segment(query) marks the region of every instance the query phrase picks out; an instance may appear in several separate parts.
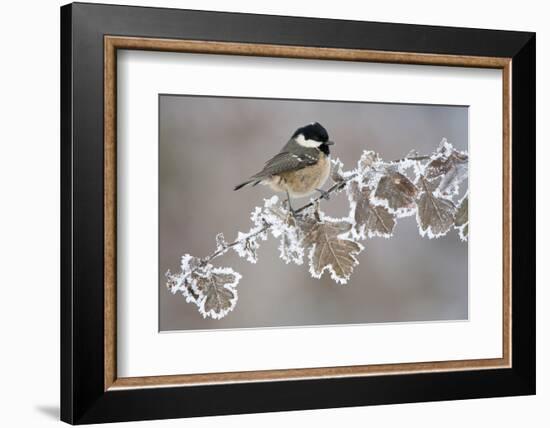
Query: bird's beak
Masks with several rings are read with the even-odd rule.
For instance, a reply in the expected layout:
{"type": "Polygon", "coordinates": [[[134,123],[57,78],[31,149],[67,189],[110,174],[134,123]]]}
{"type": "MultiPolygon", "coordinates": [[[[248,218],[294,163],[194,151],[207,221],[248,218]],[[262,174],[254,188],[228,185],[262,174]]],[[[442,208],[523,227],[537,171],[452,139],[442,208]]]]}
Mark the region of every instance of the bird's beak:
{"type": "Polygon", "coordinates": [[[332,145],[336,144],[332,141],[330,140],[325,143],[328,145],[332,145]]]}

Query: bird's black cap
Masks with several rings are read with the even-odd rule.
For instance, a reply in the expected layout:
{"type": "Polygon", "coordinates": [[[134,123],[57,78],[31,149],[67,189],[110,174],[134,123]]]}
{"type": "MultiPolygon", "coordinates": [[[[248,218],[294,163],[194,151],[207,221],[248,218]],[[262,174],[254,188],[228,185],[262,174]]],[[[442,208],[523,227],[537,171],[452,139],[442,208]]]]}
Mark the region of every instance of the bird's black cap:
{"type": "Polygon", "coordinates": [[[312,140],[325,143],[328,142],[329,138],[328,134],[326,130],[322,125],[317,122],[313,123],[297,129],[291,138],[296,138],[298,135],[302,134],[306,140],[312,140]]]}

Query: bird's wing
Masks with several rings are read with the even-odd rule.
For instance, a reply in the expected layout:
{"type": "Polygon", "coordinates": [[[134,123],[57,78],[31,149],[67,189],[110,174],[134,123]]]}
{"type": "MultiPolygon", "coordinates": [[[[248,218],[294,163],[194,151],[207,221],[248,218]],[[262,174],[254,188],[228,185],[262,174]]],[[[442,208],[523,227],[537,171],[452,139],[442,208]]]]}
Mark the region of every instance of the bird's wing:
{"type": "Polygon", "coordinates": [[[316,164],[318,160],[318,155],[315,150],[304,150],[299,153],[281,152],[274,156],[274,157],[267,161],[263,169],[258,173],[251,178],[261,178],[301,169],[307,166],[316,164]]]}

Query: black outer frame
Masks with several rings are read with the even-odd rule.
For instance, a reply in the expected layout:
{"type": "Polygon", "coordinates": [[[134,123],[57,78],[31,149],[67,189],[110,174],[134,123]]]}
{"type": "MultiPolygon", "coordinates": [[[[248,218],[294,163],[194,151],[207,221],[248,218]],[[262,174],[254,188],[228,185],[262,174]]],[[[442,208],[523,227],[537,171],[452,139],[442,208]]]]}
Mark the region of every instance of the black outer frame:
{"type": "Polygon", "coordinates": [[[76,424],[307,409],[535,394],[535,46],[535,33],[258,15],[76,3],[61,7],[61,420],[76,424]],[[349,378],[303,380],[183,387],[104,391],[103,196],[103,35],[111,35],[329,47],[441,54],[507,57],[512,58],[512,243],[512,368],[349,378]]]}

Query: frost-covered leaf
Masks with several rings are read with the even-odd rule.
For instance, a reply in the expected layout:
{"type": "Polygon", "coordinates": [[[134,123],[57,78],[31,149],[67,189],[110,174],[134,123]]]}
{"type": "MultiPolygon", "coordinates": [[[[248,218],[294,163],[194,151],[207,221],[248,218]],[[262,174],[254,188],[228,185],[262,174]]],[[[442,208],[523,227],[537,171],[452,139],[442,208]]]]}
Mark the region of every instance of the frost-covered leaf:
{"type": "Polygon", "coordinates": [[[270,217],[270,208],[277,205],[279,200],[277,196],[274,196],[268,199],[264,199],[264,207],[256,207],[251,214],[250,218],[254,224],[254,226],[248,234],[257,233],[258,239],[265,241],[268,237],[267,227],[270,225],[268,217],[270,217]]]}
{"type": "Polygon", "coordinates": [[[230,268],[215,268],[210,265],[210,267],[199,272],[194,272],[192,280],[192,289],[199,296],[196,303],[199,308],[199,312],[205,317],[210,317],[214,319],[220,319],[227,315],[235,307],[238,297],[236,287],[241,277],[240,273],[235,272],[230,268]]]}
{"type": "Polygon", "coordinates": [[[353,176],[357,176],[357,180],[365,186],[373,188],[375,187],[384,169],[384,164],[380,158],[379,154],[373,151],[363,151],[355,170],[351,171],[347,174],[347,177],[353,176]]]}
{"type": "Polygon", "coordinates": [[[297,219],[292,215],[288,209],[271,201],[270,203],[266,204],[265,217],[271,225],[270,231],[273,237],[280,240],[279,249],[281,259],[287,263],[294,263],[298,265],[303,264],[304,249],[301,243],[302,239],[302,233],[297,224],[297,219]]]}
{"type": "Polygon", "coordinates": [[[467,241],[468,237],[469,222],[468,215],[468,195],[466,194],[460,203],[458,207],[455,215],[454,224],[458,230],[459,236],[462,241],[467,241]]]}
{"type": "Polygon", "coordinates": [[[395,217],[386,207],[373,205],[370,200],[371,198],[371,189],[367,187],[361,187],[357,181],[352,181],[348,187],[348,194],[350,202],[350,213],[355,223],[352,231],[354,236],[361,239],[368,237],[380,236],[386,238],[391,236],[396,222],[395,217]]]}
{"type": "Polygon", "coordinates": [[[468,176],[468,157],[467,153],[458,151],[445,139],[443,139],[436,153],[432,156],[431,160],[426,166],[424,173],[425,177],[430,181],[440,176],[439,190],[443,193],[455,193],[459,184],[468,176]]]}
{"type": "Polygon", "coordinates": [[[280,204],[277,196],[264,200],[264,206],[255,208],[251,216],[254,226],[248,234],[239,233],[236,241],[239,243],[234,246],[235,251],[242,257],[253,263],[257,262],[257,249],[259,246],[259,240],[267,240],[267,229],[275,239],[280,239],[279,249],[281,258],[287,263],[293,262],[299,265],[303,264],[303,259],[304,251],[301,245],[301,235],[300,230],[297,226],[294,218],[288,209],[280,204]]]}
{"type": "Polygon", "coordinates": [[[180,264],[181,271],[183,276],[185,276],[189,274],[199,267],[201,264],[201,259],[190,255],[189,254],[185,254],[181,259],[180,264]]]}
{"type": "Polygon", "coordinates": [[[310,220],[302,226],[304,231],[304,245],[310,249],[308,254],[310,270],[311,275],[316,278],[320,278],[325,270],[329,271],[333,280],[341,284],[346,284],[351,275],[354,266],[358,264],[356,256],[363,248],[360,244],[353,240],[342,236],[350,231],[352,224],[345,221],[332,221],[324,220],[319,222],[310,220]]]}
{"type": "Polygon", "coordinates": [[[265,241],[268,237],[267,229],[271,228],[272,232],[276,225],[273,221],[278,222],[279,220],[275,219],[272,211],[278,202],[278,196],[273,196],[272,198],[264,199],[264,207],[256,207],[252,212],[250,217],[254,225],[247,233],[238,232],[235,243],[232,247],[240,257],[244,258],[251,263],[257,263],[258,257],[258,250],[260,245],[260,241],[265,241]]]}
{"type": "MultiPolygon", "coordinates": [[[[255,226],[252,230],[260,230],[266,226],[266,225],[270,225],[271,231],[273,234],[273,231],[281,221],[279,214],[275,211],[280,210],[281,212],[285,210],[283,207],[279,206],[279,197],[275,195],[270,198],[264,199],[264,203],[263,207],[256,207],[251,215],[251,219],[255,226]]],[[[267,231],[262,238],[263,240],[267,239],[267,231]]]]}
{"type": "Polygon", "coordinates": [[[175,295],[179,290],[185,297],[187,302],[195,302],[196,297],[189,287],[189,283],[191,276],[197,269],[201,268],[201,261],[199,258],[186,254],[181,259],[180,266],[181,272],[178,274],[172,274],[169,270],[165,275],[167,279],[167,288],[175,295]]]}
{"type": "Polygon", "coordinates": [[[301,242],[302,240],[302,231],[298,226],[295,218],[285,213],[280,213],[283,217],[283,223],[279,225],[280,239],[279,250],[281,259],[287,263],[294,263],[301,266],[303,263],[304,249],[301,242]]]}
{"type": "Polygon", "coordinates": [[[180,281],[180,276],[178,275],[173,274],[169,269],[165,274],[166,282],[166,288],[174,294],[177,292],[180,285],[179,283],[180,281]]]}
{"type": "Polygon", "coordinates": [[[331,162],[331,178],[335,183],[339,183],[344,181],[345,180],[343,168],[343,163],[339,160],[341,159],[332,159],[331,162]]]}
{"type": "Polygon", "coordinates": [[[358,171],[362,174],[370,169],[376,163],[380,161],[380,157],[379,154],[373,151],[363,151],[362,155],[358,162],[358,171]]]}
{"type": "Polygon", "coordinates": [[[457,210],[455,217],[455,225],[458,227],[462,226],[468,223],[468,199],[467,194],[462,200],[457,210]]]}
{"type": "Polygon", "coordinates": [[[246,259],[249,263],[257,263],[258,257],[257,251],[259,247],[258,236],[254,234],[254,232],[246,234],[241,232],[238,232],[236,243],[232,248],[236,251],[239,256],[246,259]]]}
{"type": "Polygon", "coordinates": [[[375,195],[375,199],[371,201],[377,205],[381,205],[387,207],[390,211],[395,212],[400,216],[410,213],[415,208],[415,200],[418,190],[414,184],[407,177],[401,173],[396,171],[390,171],[388,174],[381,177],[376,188],[375,195]]]}
{"type": "Polygon", "coordinates": [[[303,263],[304,249],[301,244],[300,235],[300,231],[298,228],[294,227],[285,232],[281,237],[279,248],[280,254],[281,259],[287,263],[294,263],[298,265],[302,265],[303,263]]]}
{"type": "Polygon", "coordinates": [[[469,228],[469,224],[467,224],[465,225],[459,229],[459,236],[461,240],[462,241],[466,242],[468,239],[469,228]]]}
{"type": "Polygon", "coordinates": [[[242,276],[230,268],[217,268],[208,263],[186,253],[182,258],[181,263],[181,272],[178,274],[173,274],[169,271],[165,273],[167,280],[167,286],[172,293],[181,292],[188,303],[193,303],[198,306],[200,312],[205,318],[210,317],[215,319],[219,319],[223,317],[235,307],[238,298],[236,287],[242,276]]]}
{"type": "Polygon", "coordinates": [[[225,239],[223,233],[218,233],[215,238],[216,242],[216,252],[220,253],[221,254],[225,253],[228,249],[228,244],[225,239]]]}
{"type": "Polygon", "coordinates": [[[422,190],[417,200],[417,221],[421,236],[427,236],[431,239],[445,235],[454,224],[454,218],[456,209],[452,201],[441,196],[438,190],[439,180],[433,181],[429,181],[424,177],[420,177],[420,184],[422,190]]]}

